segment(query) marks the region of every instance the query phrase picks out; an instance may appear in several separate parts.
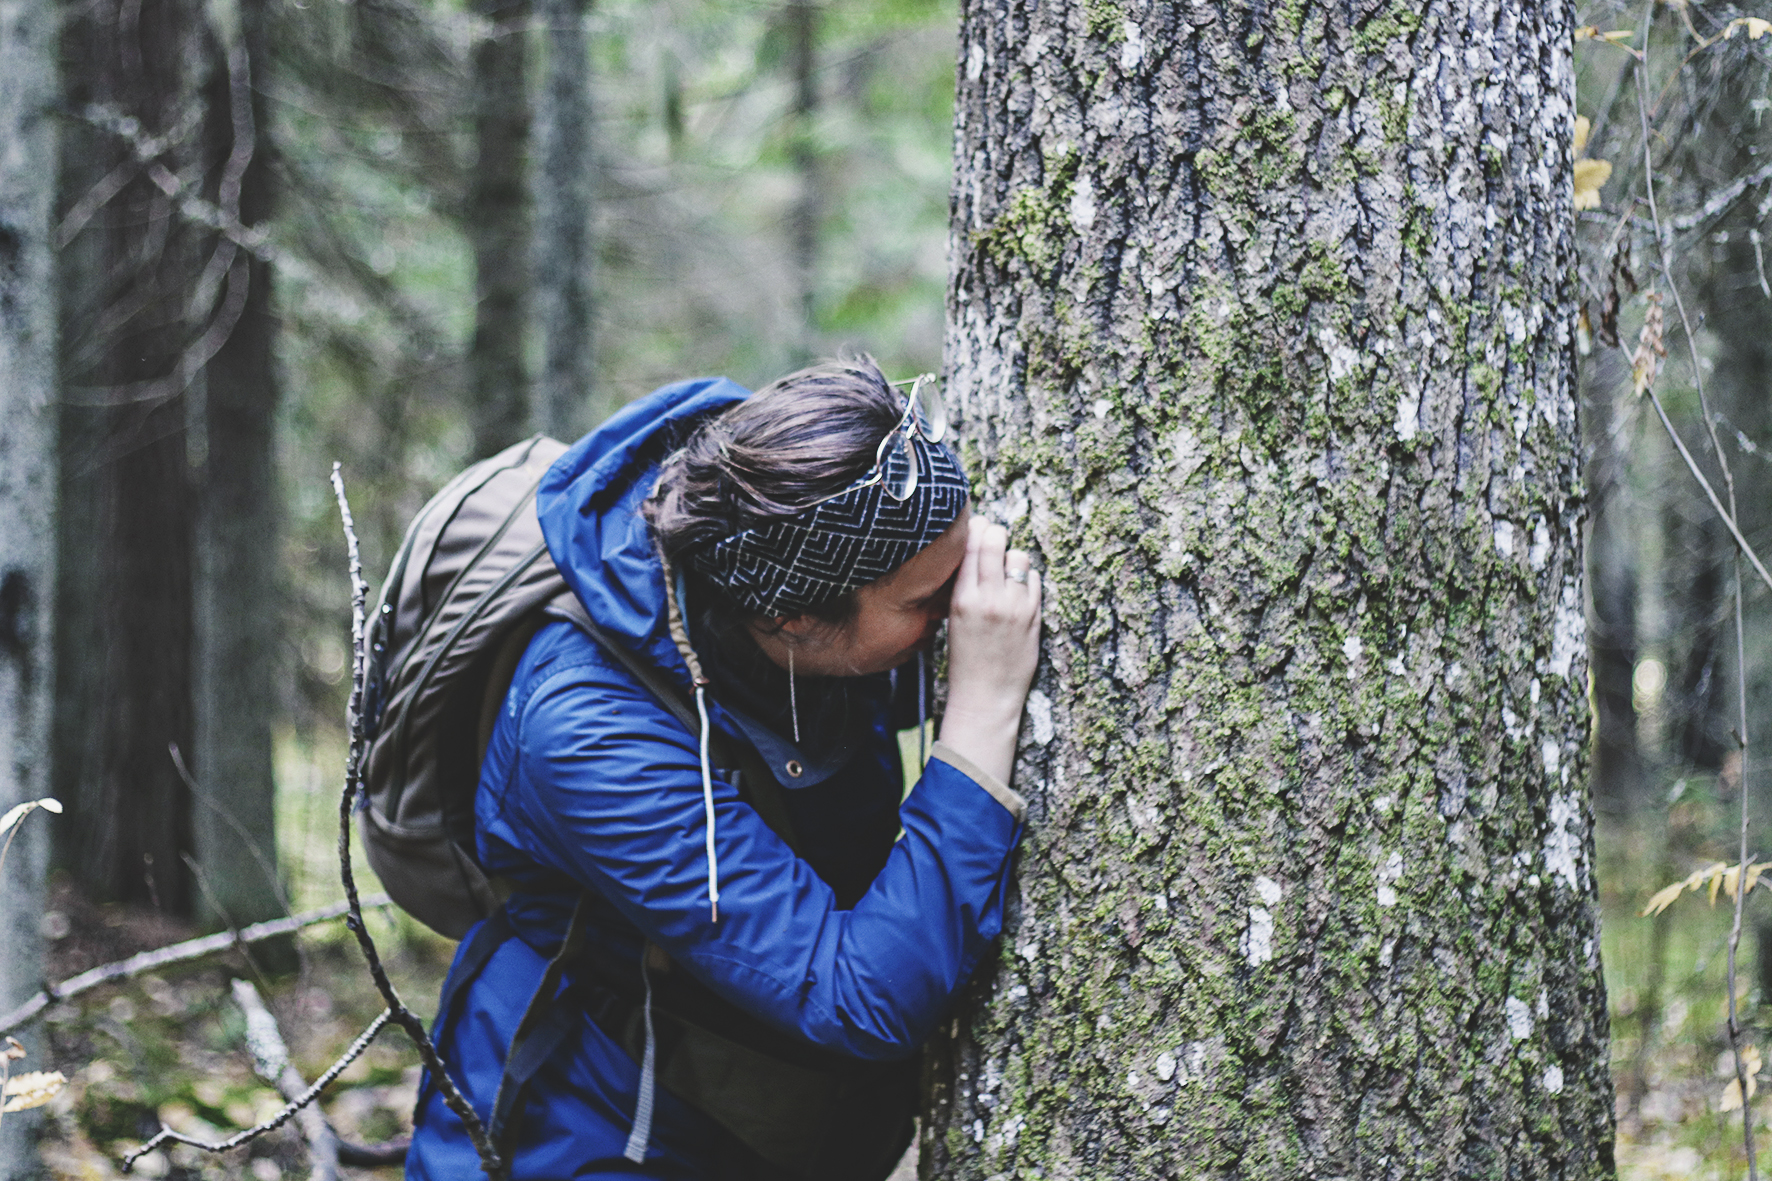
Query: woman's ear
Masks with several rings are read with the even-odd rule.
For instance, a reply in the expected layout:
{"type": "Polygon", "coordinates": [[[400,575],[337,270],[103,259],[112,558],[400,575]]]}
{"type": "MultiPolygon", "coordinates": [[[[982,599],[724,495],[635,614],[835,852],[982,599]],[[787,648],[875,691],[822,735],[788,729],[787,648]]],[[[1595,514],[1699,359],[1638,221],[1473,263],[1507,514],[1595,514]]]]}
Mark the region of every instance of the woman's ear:
{"type": "Polygon", "coordinates": [[[766,626],[771,630],[790,642],[803,642],[811,637],[820,622],[805,614],[788,617],[777,617],[769,620],[766,626]]]}

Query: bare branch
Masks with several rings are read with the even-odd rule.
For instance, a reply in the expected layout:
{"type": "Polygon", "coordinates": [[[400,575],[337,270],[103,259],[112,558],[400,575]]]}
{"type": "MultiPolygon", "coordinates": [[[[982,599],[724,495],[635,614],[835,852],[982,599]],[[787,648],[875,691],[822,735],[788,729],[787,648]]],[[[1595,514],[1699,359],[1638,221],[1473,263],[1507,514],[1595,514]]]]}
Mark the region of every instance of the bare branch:
{"type": "Polygon", "coordinates": [[[363,576],[359,545],[342,479],[340,462],[333,462],[331,479],[346,541],[352,592],[353,679],[347,717],[350,734],[345,780],[340,799],[338,850],[341,878],[351,911],[346,924],[356,936],[378,990],[388,1005],[391,1018],[406,1032],[449,1109],[460,1119],[474,1146],[489,1181],[506,1181],[507,1167],[477,1114],[456,1085],[431,1040],[422,1020],[404,1005],[393,986],[359,912],[350,843],[352,817],[360,790],[364,755],[367,740],[363,709],[368,670],[366,623],[368,588],[363,576]]]}
{"type": "MultiPolygon", "coordinates": [[[[1737,1085],[1742,1099],[1742,1132],[1749,1181],[1758,1181],[1754,1124],[1736,995],[1738,952],[1742,928],[1749,860],[1749,797],[1746,781],[1746,697],[1745,660],[1742,646],[1740,556],[1746,552],[1765,578],[1765,571],[1736,526],[1737,506],[1732,469],[1716,435],[1716,419],[1709,406],[1693,328],[1673,273],[1670,236],[1663,228],[1655,199],[1653,162],[1649,150],[1649,122],[1643,96],[1649,40],[1645,21],[1645,58],[1639,60],[1638,104],[1643,140],[1646,191],[1660,257],[1660,264],[1682,322],[1701,413],[1726,485],[1729,503],[1726,514],[1708,482],[1699,478],[1718,513],[1723,515],[1739,546],[1734,565],[1736,627],[1741,718],[1736,737],[1740,748],[1741,772],[1736,786],[1740,796],[1739,864],[1726,966],[1727,1028],[1737,1085]]],[[[1655,404],[1659,417],[1695,475],[1699,471],[1656,397],[1655,404]]]]}
{"type": "Polygon", "coordinates": [[[1673,231],[1686,232],[1695,229],[1721,213],[1748,190],[1772,180],[1772,164],[1744,176],[1714,194],[1698,209],[1686,214],[1670,218],[1667,224],[1673,231]]]}
{"type": "MultiPolygon", "coordinates": [[[[148,951],[86,971],[59,984],[51,984],[0,1019],[0,1036],[13,1032],[38,1016],[50,1004],[72,998],[111,981],[133,978],[145,972],[203,958],[241,946],[285,936],[312,925],[344,917],[352,911],[349,903],[343,902],[289,917],[251,925],[234,932],[223,932],[148,951]]],[[[387,894],[376,894],[363,901],[372,908],[392,905],[387,894]]]]}
{"type": "Polygon", "coordinates": [[[122,1162],[122,1171],[127,1174],[142,1157],[168,1141],[184,1144],[211,1152],[227,1151],[249,1142],[281,1126],[309,1104],[361,1054],[390,1020],[390,1012],[384,1010],[329,1069],[310,1087],[271,1118],[218,1143],[203,1141],[164,1127],[140,1148],[126,1156],[122,1162]]]}

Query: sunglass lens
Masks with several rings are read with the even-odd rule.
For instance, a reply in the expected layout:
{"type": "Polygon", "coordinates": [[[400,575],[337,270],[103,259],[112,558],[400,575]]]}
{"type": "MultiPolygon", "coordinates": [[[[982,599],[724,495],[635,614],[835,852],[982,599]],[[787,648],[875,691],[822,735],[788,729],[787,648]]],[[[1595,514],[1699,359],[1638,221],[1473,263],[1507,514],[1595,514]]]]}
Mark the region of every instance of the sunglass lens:
{"type": "Polygon", "coordinates": [[[925,438],[932,442],[939,442],[945,433],[947,425],[947,415],[939,384],[933,377],[918,380],[913,392],[913,397],[921,423],[921,428],[925,438]]]}
{"type": "Polygon", "coordinates": [[[884,478],[886,491],[896,500],[906,500],[914,494],[918,485],[918,469],[917,456],[909,432],[896,432],[897,437],[889,443],[885,460],[884,478]]]}

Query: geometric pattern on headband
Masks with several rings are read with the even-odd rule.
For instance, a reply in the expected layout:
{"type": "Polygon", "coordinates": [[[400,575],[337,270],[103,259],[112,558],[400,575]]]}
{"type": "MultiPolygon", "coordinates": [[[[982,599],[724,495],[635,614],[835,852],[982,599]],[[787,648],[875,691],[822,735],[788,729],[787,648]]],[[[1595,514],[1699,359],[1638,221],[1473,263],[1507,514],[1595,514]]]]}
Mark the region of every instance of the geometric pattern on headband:
{"type": "MultiPolygon", "coordinates": [[[[790,617],[824,605],[895,570],[942,534],[958,517],[968,498],[968,483],[957,457],[947,448],[912,433],[909,437],[920,470],[916,491],[902,502],[887,494],[885,478],[818,503],[792,517],[780,518],[689,551],[687,564],[747,610],[767,618],[790,617]]],[[[893,447],[886,462],[895,462],[893,447]]]]}

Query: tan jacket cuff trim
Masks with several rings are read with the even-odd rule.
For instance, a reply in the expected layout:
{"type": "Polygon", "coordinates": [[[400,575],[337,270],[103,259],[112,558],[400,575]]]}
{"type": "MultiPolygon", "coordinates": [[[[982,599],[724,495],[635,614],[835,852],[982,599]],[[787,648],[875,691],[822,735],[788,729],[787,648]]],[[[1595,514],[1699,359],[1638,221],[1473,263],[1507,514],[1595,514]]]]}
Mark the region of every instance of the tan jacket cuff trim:
{"type": "Polygon", "coordinates": [[[1018,823],[1025,819],[1026,805],[1025,799],[995,777],[983,771],[974,763],[941,741],[937,741],[931,748],[931,757],[940,759],[971,779],[1009,811],[1018,823]]]}

